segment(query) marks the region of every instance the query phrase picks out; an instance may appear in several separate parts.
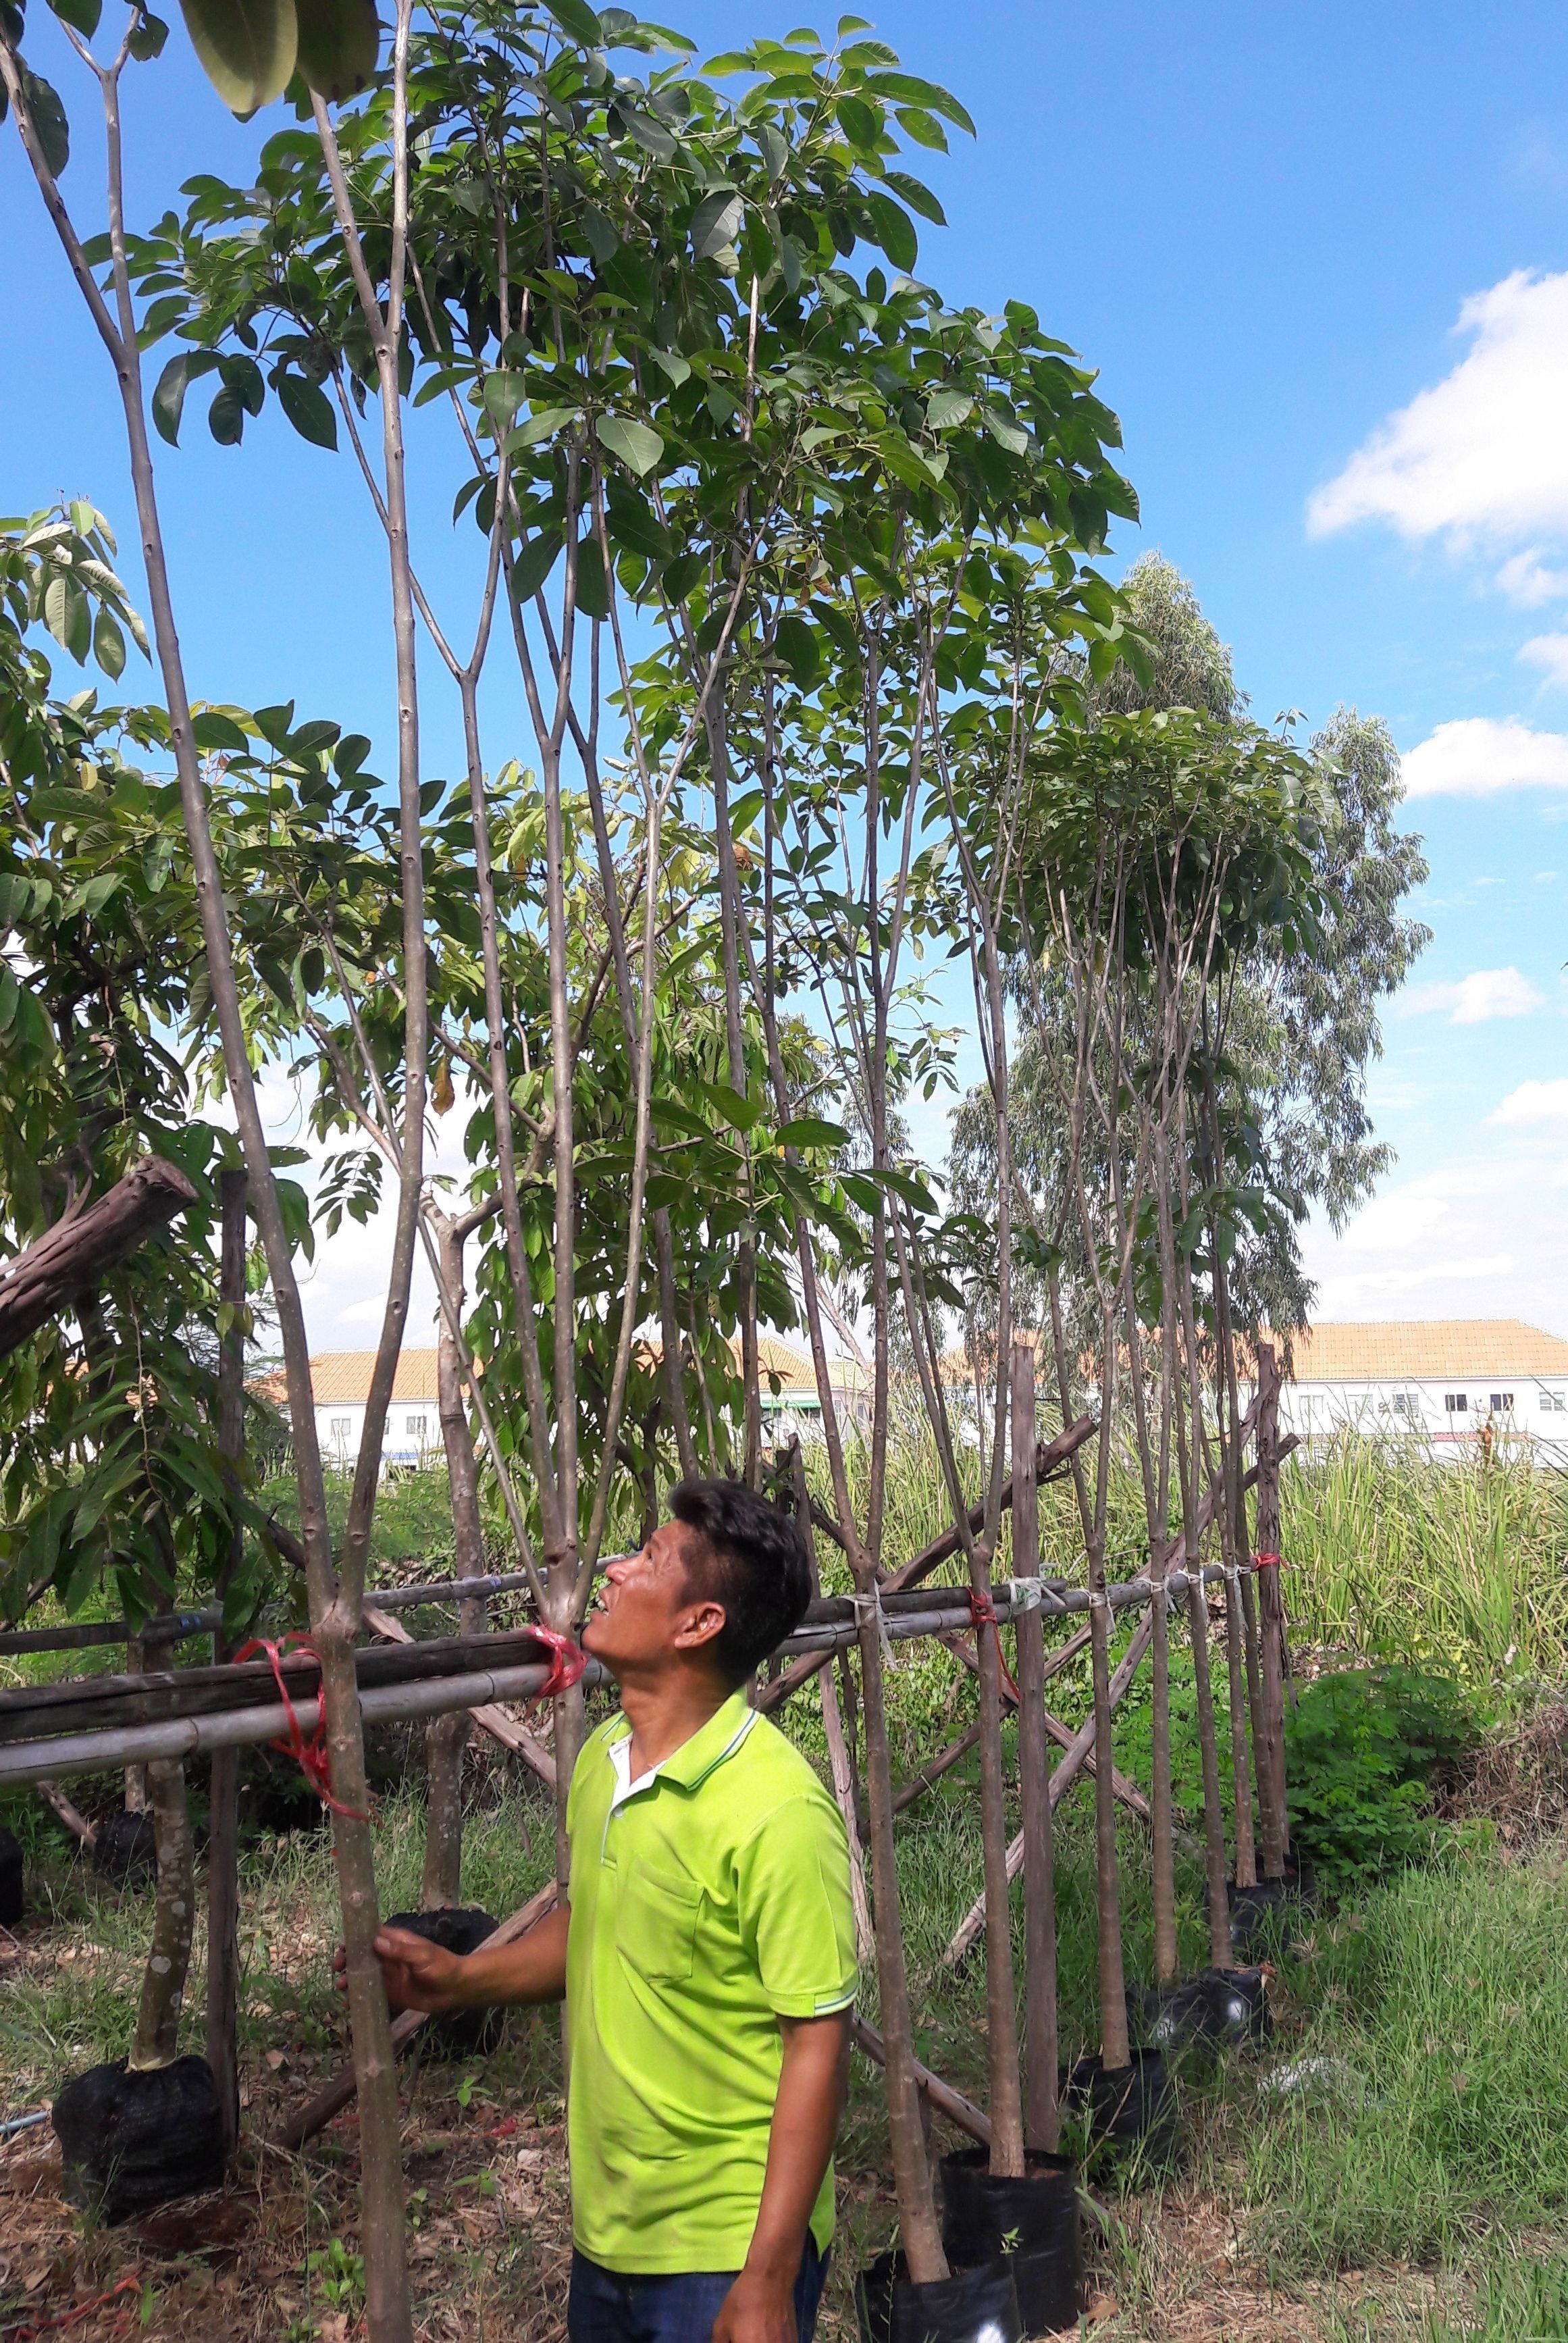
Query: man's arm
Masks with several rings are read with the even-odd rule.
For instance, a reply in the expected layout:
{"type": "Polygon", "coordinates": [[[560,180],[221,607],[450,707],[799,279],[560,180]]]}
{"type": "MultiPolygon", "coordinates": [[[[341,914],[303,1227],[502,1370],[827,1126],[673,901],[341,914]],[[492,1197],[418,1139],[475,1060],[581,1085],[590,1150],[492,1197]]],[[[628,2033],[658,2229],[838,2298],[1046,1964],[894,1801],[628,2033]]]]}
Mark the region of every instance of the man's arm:
{"type": "Polygon", "coordinates": [[[729,2290],[712,2330],[711,2343],[798,2343],[793,2291],[804,2252],[810,2214],[832,2153],[843,2102],[850,2028],[848,2010],[815,2018],[779,2018],[784,2052],[759,2215],[745,2265],[729,2290]]]}
{"type": "MultiPolygon", "coordinates": [[[[524,1936],[494,1948],[484,1945],[467,1956],[457,1956],[405,1929],[383,1928],[375,1941],[390,2001],[400,2006],[438,2014],[462,2007],[557,2002],[565,1996],[568,1906],[561,1902],[524,1936]]],[[[345,1956],[339,1950],[334,1966],[343,1969],[345,1956]]]]}

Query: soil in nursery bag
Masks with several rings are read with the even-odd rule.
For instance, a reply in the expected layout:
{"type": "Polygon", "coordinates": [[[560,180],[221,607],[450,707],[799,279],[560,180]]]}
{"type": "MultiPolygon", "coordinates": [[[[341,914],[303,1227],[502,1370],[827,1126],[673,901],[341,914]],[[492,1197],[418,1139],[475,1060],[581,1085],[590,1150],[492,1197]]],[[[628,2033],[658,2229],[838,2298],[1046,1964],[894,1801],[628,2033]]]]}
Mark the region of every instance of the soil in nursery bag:
{"type": "Polygon", "coordinates": [[[66,2194],[71,2202],[95,2207],[111,2224],[163,2203],[221,2187],[226,2160],[222,2110],[211,2069],[202,2056],[186,2056],[161,2068],[132,2073],[124,2059],[93,2067],[68,2082],[53,2106],[52,2121],[63,2150],[66,2194]]]}
{"type": "Polygon", "coordinates": [[[959,2270],[1006,2258],[1012,2269],[1024,2330],[1030,2338],[1077,2327],[1081,2262],[1076,2168],[1068,2158],[1036,2150],[1026,2150],[1026,2177],[992,2177],[989,2170],[989,2150],[975,2147],[945,2156],[940,2165],[943,2206],[942,2242],[949,2262],[959,2270]]]}
{"type": "Polygon", "coordinates": [[[1177,1986],[1150,1988],[1141,1994],[1142,2025],[1149,2043],[1161,2049],[1208,2049],[1263,2040],[1271,2027],[1265,1971],[1261,1967],[1223,1971],[1211,1968],[1177,1986]]]}
{"type": "Polygon", "coordinates": [[[18,1840],[8,1829],[0,1826],[0,1925],[14,1926],[23,1920],[25,1909],[24,1876],[25,1869],[23,1850],[18,1840]]]}
{"type": "Polygon", "coordinates": [[[151,1814],[123,1809],[113,1810],[99,1822],[92,1853],[93,1870],[97,1876],[116,1886],[134,1889],[151,1885],[156,1878],[156,1864],[155,1826],[151,1814]]]}
{"type": "Polygon", "coordinates": [[[1059,2095],[1064,2112],[1085,2127],[1088,2152],[1113,2163],[1139,2157],[1152,2169],[1166,2168],[1175,2161],[1179,2144],[1179,2117],[1173,2078],[1162,2049],[1134,2049],[1130,2066],[1107,2069],[1098,2054],[1081,2058],[1060,2076],[1059,2095]]]}
{"type": "Polygon", "coordinates": [[[1316,1896],[1316,1877],[1312,1866],[1289,1864],[1283,1878],[1262,1879],[1249,1886],[1240,1886],[1232,1880],[1227,1882],[1231,1943],[1239,1964],[1283,1947],[1300,1906],[1312,1905],[1316,1896]]]}
{"type": "MultiPolygon", "coordinates": [[[[505,2011],[498,2007],[459,2010],[434,2019],[422,2029],[420,2038],[425,2056],[457,2058],[490,2055],[499,2043],[505,2022],[505,2011]]],[[[440,1907],[426,1911],[393,1914],[382,1925],[387,1927],[405,1929],[460,1956],[473,1952],[493,1934],[498,1923],[478,1908],[440,1907]]],[[[394,2014],[402,2006],[393,2003],[394,2014]]]]}
{"type": "Polygon", "coordinates": [[[930,2284],[910,2283],[904,2254],[886,2252],[856,2277],[856,2298],[860,2343],[1022,2343],[1026,2331],[1020,2316],[1011,2261],[1000,2259],[930,2284]]]}

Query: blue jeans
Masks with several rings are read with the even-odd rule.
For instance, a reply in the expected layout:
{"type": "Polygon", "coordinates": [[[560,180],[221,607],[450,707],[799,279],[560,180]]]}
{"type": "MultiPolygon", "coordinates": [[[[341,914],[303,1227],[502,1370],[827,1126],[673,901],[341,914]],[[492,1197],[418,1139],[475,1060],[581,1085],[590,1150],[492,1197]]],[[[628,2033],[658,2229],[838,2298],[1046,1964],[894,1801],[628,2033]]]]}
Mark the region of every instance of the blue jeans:
{"type": "MultiPolygon", "coordinates": [[[[574,2250],[568,2314],[568,2343],[709,2343],[713,2327],[737,2271],[639,2276],[611,2273],[574,2250]]],[[[811,2343],[829,2261],[809,2235],[794,2291],[799,2343],[811,2343]]]]}

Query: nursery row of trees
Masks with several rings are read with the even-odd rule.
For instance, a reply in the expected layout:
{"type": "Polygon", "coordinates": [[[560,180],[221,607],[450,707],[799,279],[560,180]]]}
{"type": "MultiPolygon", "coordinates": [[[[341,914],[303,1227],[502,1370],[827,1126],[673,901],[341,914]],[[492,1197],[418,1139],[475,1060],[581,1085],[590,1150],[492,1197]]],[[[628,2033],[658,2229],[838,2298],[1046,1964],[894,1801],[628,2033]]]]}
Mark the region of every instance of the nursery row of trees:
{"type": "MultiPolygon", "coordinates": [[[[893,2152],[911,2275],[940,2276],[897,1907],[877,1594],[897,1382],[917,1387],[945,1473],[977,1604],[1002,1541],[1014,1330],[1039,1330],[1063,1423],[1097,1393],[1099,1436],[1075,1468],[1091,1584],[1102,1587],[1112,1439],[1129,1426],[1144,1476],[1150,1568],[1192,1559],[1212,1513],[1229,1560],[1242,1520],[1234,1339],[1302,1302],[1294,1226],[1314,1201],[1342,1213],[1379,1165],[1362,1101],[1376,1004],[1422,940],[1398,907],[1420,857],[1392,828],[1397,771],[1386,734],[1343,717],[1310,749],[1251,720],[1201,617],[1157,561],[1116,591],[1097,567],[1113,519],[1137,514],[1091,375],[1025,305],[953,308],[917,273],[937,198],[906,166],[972,126],[853,17],[699,66],[679,36],[580,0],[544,7],[399,0],[386,59],[359,11],[249,9],[266,36],[226,49],[224,11],[186,12],[223,96],[245,111],[283,97],[252,182],[191,181],[185,210],[139,234],[124,220],[121,95],[163,48],[165,26],[134,4],[116,29],[94,0],[50,0],[103,109],[107,199],[68,200],[66,106],[33,66],[21,9],[0,6],[0,83],[65,257],[120,387],[161,691],[151,707],[57,695],[42,634],[112,686],[145,643],[106,522],[89,504],[9,526],[1,538],[0,1185],[14,1252],[152,1151],[177,1161],[197,1192],[182,1221],[3,1363],[5,1600],[12,1617],[52,1587],[77,1607],[107,1577],[134,1621],[186,1591],[218,1586],[237,1631],[265,1590],[267,1547],[236,1547],[244,1505],[211,1403],[237,1306],[216,1285],[216,1177],[237,1144],[202,1110],[221,1096],[235,1122],[289,1397],[311,1629],[322,1658],[358,2082],[372,2332],[409,2333],[393,2079],[379,1972],[353,1644],[388,1404],[417,1255],[439,1292],[446,1368],[541,1619],[580,1624],[614,1506],[654,1507],[676,1473],[762,1477],[761,1332],[803,1328],[817,1369],[831,1506],[862,1599],[859,1656],[875,1920],[893,2152]],[[156,498],[197,387],[233,460],[275,402],[293,429],[353,467],[385,550],[397,718],[385,781],[370,742],[291,705],[249,710],[188,696],[156,498]],[[389,1289],[346,1528],[334,1544],[295,1263],[315,1226],[383,1209],[389,1289]],[[908,1111],[952,1080],[940,970],[968,972],[987,1079],[960,1116],[950,1182],[910,1153],[908,1111]],[[465,573],[440,608],[410,534],[408,474],[460,479],[453,522],[465,573]],[[257,1077],[286,1069],[326,1157],[312,1196],[270,1144],[257,1077]],[[963,1322],[975,1370],[983,1503],[950,1413],[945,1330],[963,1322]],[[430,689],[457,696],[463,769],[437,777],[420,749],[430,689]],[[531,737],[489,739],[480,685],[493,661],[520,682],[531,737]],[[461,1194],[427,1177],[431,1117],[459,1114],[469,1176],[461,1194]],[[864,1461],[853,1457],[830,1371],[844,1346],[866,1363],[864,1461]]],[[[1022,2169],[995,1638],[979,1637],[998,2169],[1022,2169]]],[[[1101,1765],[1102,1905],[1116,1896],[1110,1765],[1101,1765]]],[[[581,1731],[580,1694],[556,1704],[561,1796],[581,1731]]],[[[1109,1715],[1109,1614],[1091,1611],[1097,1708],[1109,1715]]],[[[1101,1980],[1108,2063],[1127,2046],[1110,1966],[1101,1980]]],[[[478,1565],[479,1508],[459,1506],[459,1569],[478,1565]]],[[[1175,1962],[1169,1868],[1157,1877],[1162,1961],[1175,1962]]],[[[1164,1607],[1151,1611],[1158,1772],[1164,1607]]]]}

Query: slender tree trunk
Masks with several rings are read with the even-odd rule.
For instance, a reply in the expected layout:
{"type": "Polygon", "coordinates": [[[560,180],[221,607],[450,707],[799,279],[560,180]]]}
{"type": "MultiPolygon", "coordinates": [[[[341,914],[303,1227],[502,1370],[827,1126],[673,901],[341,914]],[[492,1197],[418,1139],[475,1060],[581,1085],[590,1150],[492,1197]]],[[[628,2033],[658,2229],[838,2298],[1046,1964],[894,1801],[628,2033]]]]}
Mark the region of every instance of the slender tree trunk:
{"type": "Polygon", "coordinates": [[[1112,1712],[1110,1693],[1110,1613],[1104,1592],[1106,1582],[1103,1546],[1098,1536],[1090,1556],[1091,1650],[1094,1724],[1098,1944],[1098,1963],[1102,2062],[1110,2070],[1128,2066],[1131,2056],[1121,1935],[1113,1772],[1112,1712]]]}
{"type": "MultiPolygon", "coordinates": [[[[420,1909],[437,1909],[457,1905],[461,1899],[463,1763],[473,1726],[469,1711],[457,1711],[432,1719],[426,1728],[427,1786],[426,1836],[420,1893],[420,1909]]],[[[454,1533],[455,1575],[460,1579],[483,1575],[485,1557],[473,1436],[463,1398],[461,1367],[456,1336],[443,1312],[437,1342],[437,1392],[439,1418],[447,1468],[454,1533]]],[[[477,1214],[456,1220],[441,1215],[437,1221],[443,1276],[454,1310],[460,1312],[464,1297],[464,1243],[477,1214]]],[[[470,1597],[459,1605],[460,1632],[466,1635],[485,1633],[487,1606],[483,1597],[470,1597]]]]}
{"type": "MultiPolygon", "coordinates": [[[[216,2087],[229,2150],[238,2138],[237,2016],[239,1966],[238,1891],[237,1749],[222,1749],[213,1754],[209,1780],[209,1834],[207,1854],[207,1950],[206,2056],[216,2087]]],[[[228,1473],[231,1511],[226,1551],[216,1575],[216,1592],[221,1607],[243,1557],[243,1534],[237,1512],[238,1472],[245,1447],[244,1372],[247,1178],[243,1170],[226,1170],[220,1176],[222,1242],[219,1294],[229,1316],[221,1334],[218,1378],[218,1446],[228,1473]]],[[[213,1663],[220,1665],[231,1656],[230,1640],[221,1624],[213,1636],[213,1663]]]]}
{"type": "MultiPolygon", "coordinates": [[[[858,1960],[863,1968],[874,1956],[874,1928],[866,1882],[856,1785],[839,1702],[835,1672],[830,1666],[820,1671],[819,1681],[822,1718],[834,1793],[845,1826],[849,1854],[851,1895],[858,1960]]],[[[806,1545],[813,1594],[820,1594],[820,1578],[803,1459],[798,1438],[789,1450],[789,1466],[795,1516],[806,1545]]]]}
{"type": "Polygon", "coordinates": [[[135,2038],[128,2063],[133,2071],[146,2071],[170,2065],[177,2055],[179,2021],[192,1946],[195,1901],[194,1859],[183,1765],[176,1758],[151,1761],[146,1769],[156,1844],[157,1878],[152,1943],[144,1972],[135,2038]]]}
{"type": "MultiPolygon", "coordinates": [[[[1050,1795],[1048,1744],[1044,1722],[1045,1652],[1041,1614],[1036,1606],[1023,1613],[1016,1622],[1020,1772],[1024,1850],[1025,1954],[1025,2051],[1023,2120],[1025,2145],[1054,2152],[1059,2145],[1058,2068],[1060,2060],[1053,1863],[1053,1819],[1050,1795]]],[[[1040,1566],[1036,1456],[1035,1357],[1028,1343],[1014,1342],[1011,1354],[1012,1541],[1015,1576],[1038,1577],[1040,1566]]]]}
{"type": "Polygon", "coordinates": [[[1258,1754],[1265,1876],[1283,1877],[1288,1845],[1283,1752],[1283,1639],[1278,1556],[1281,1534],[1278,1475],[1278,1403],[1280,1382],[1277,1356],[1271,1343],[1259,1342],[1257,1349],[1258,1380],[1257,1459],[1257,1534],[1259,1557],[1275,1557],[1257,1569],[1263,1722],[1258,1754]]]}

